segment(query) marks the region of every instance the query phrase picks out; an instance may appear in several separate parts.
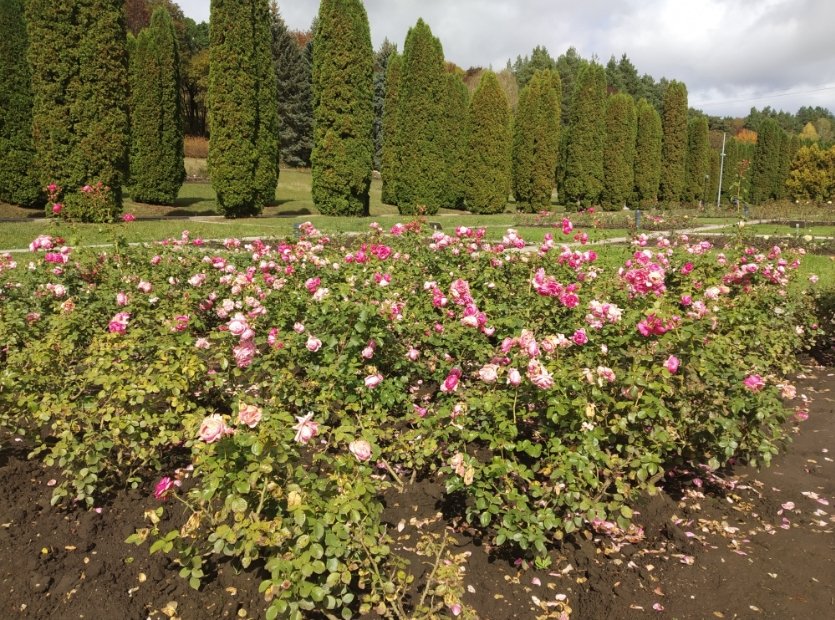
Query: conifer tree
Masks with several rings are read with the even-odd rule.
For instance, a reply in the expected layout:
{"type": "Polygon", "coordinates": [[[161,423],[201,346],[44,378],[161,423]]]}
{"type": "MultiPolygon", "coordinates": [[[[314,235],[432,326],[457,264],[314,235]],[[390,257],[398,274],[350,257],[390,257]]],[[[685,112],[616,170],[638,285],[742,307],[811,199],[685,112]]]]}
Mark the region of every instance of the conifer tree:
{"type": "Polygon", "coordinates": [[[386,38],[381,45],[379,50],[375,53],[373,85],[374,91],[374,109],[373,138],[374,146],[373,169],[380,172],[382,163],[383,135],[383,120],[387,87],[386,83],[388,70],[388,62],[392,55],[397,53],[397,47],[386,38]]]}
{"type": "Polygon", "coordinates": [[[604,184],[602,200],[603,206],[611,210],[622,209],[630,201],[634,183],[634,165],[637,131],[636,109],[632,96],[626,93],[619,93],[608,97],[606,104],[606,114],[605,123],[606,127],[604,169],[604,184]]]}
{"type": "Polygon", "coordinates": [[[661,117],[652,105],[646,99],[642,98],[637,103],[637,130],[635,159],[633,167],[634,173],[634,205],[646,208],[653,206],[657,201],[661,172],[662,142],[662,132],[661,117]]]}
{"type": "Polygon", "coordinates": [[[690,202],[696,202],[705,200],[706,185],[709,180],[709,167],[710,163],[709,154],[708,131],[709,131],[707,117],[700,115],[691,120],[688,124],[688,151],[686,163],[686,180],[683,199],[690,202]]]}
{"type": "Polygon", "coordinates": [[[313,54],[314,142],[312,157],[312,191],[314,203],[321,213],[331,215],[359,216],[368,215],[373,155],[373,54],[367,15],[361,0],[322,0],[319,10],[313,54]]]}
{"type": "Polygon", "coordinates": [[[277,5],[273,2],[271,6],[271,18],[273,42],[273,52],[276,74],[280,145],[280,160],[290,167],[309,167],[313,141],[313,121],[311,85],[311,68],[304,52],[292,35],[280,14],[277,5]]]}
{"type": "Polygon", "coordinates": [[[400,130],[398,155],[399,169],[396,175],[396,193],[398,209],[404,214],[413,214],[421,211],[428,215],[436,213],[446,198],[446,179],[443,131],[443,120],[446,85],[443,50],[440,42],[432,33],[428,25],[421,19],[409,30],[404,46],[399,99],[398,125],[400,130]]]}
{"type": "Polygon", "coordinates": [[[40,184],[34,170],[35,153],[32,135],[32,98],[29,63],[26,56],[28,44],[21,0],[2,0],[0,4],[0,200],[23,206],[36,206],[41,196],[40,184]]]}
{"type": "Polygon", "coordinates": [[[70,3],[51,0],[29,0],[25,6],[29,40],[40,44],[29,46],[28,58],[32,73],[33,109],[33,132],[39,177],[42,188],[53,182],[62,187],[66,215],[80,219],[110,221],[121,211],[122,187],[127,169],[128,124],[127,107],[128,78],[125,30],[121,0],[82,0],[70,3]],[[110,188],[106,204],[92,213],[84,209],[85,198],[80,191],[84,185],[96,186],[99,182],[110,188]]]}
{"type": "Polygon", "coordinates": [[[533,212],[549,207],[554,186],[559,142],[560,114],[558,92],[558,74],[549,70],[540,70],[535,73],[521,94],[513,128],[512,161],[512,186],[518,209],[533,212]]]}
{"type": "Polygon", "coordinates": [[[227,218],[258,215],[267,203],[274,200],[278,173],[279,139],[275,69],[272,56],[272,38],[268,0],[214,0],[211,5],[210,58],[208,101],[209,128],[211,133],[208,164],[219,207],[227,218]]]}
{"type": "Polygon", "coordinates": [[[399,133],[398,118],[402,63],[402,56],[396,52],[390,56],[388,60],[383,118],[383,146],[381,156],[382,202],[388,204],[397,204],[396,189],[396,176],[399,171],[399,133]]]}
{"type": "Polygon", "coordinates": [[[603,186],[603,170],[605,127],[604,121],[606,90],[606,76],[604,68],[595,62],[581,68],[576,83],[568,125],[565,167],[564,190],[565,198],[567,202],[587,207],[599,202],[603,186]]]}
{"type": "Polygon", "coordinates": [[[663,97],[662,130],[662,171],[660,185],[660,199],[670,205],[678,203],[682,198],[685,182],[685,175],[687,155],[687,112],[688,108],[686,87],[682,82],[670,81],[663,97]]]}
{"type": "Polygon", "coordinates": [[[511,145],[510,114],[506,97],[493,71],[486,71],[470,103],[467,127],[467,206],[470,211],[483,214],[500,213],[504,211],[511,188],[511,145]]]}
{"type": "Polygon", "coordinates": [[[780,164],[781,146],[783,131],[776,120],[772,118],[766,118],[762,123],[758,134],[757,143],[751,167],[751,202],[758,204],[776,198],[780,175],[780,164]]]}
{"type": "Polygon", "coordinates": [[[459,75],[449,72],[446,76],[445,109],[442,119],[444,126],[441,136],[443,140],[443,150],[445,157],[446,192],[443,201],[443,205],[448,208],[463,209],[466,196],[466,129],[469,101],[469,91],[459,75]]]}
{"type": "Polygon", "coordinates": [[[135,201],[155,204],[173,204],[185,177],[182,120],[179,87],[179,62],[177,40],[173,22],[166,8],[158,7],[153,14],[149,26],[141,31],[136,38],[131,60],[131,100],[130,191],[135,201]]]}

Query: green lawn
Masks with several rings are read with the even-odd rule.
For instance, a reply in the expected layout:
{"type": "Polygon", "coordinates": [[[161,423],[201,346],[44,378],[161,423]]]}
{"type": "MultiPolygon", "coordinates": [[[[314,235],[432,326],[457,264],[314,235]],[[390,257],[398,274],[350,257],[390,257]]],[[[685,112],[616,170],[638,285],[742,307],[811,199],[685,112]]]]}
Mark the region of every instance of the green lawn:
{"type": "MultiPolygon", "coordinates": [[[[831,237],[835,236],[835,226],[812,226],[804,228],[792,227],[787,225],[773,224],[759,224],[755,225],[746,225],[744,229],[748,234],[783,236],[798,236],[802,237],[807,235],[814,236],[822,236],[831,237]]],[[[735,225],[722,230],[722,232],[734,230],[738,227],[735,225]]]]}

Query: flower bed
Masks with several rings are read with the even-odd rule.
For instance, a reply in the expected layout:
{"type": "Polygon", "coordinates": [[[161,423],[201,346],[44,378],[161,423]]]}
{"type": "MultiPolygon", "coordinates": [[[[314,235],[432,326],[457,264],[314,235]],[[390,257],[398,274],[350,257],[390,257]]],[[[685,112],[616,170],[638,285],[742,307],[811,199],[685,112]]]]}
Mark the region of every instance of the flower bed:
{"type": "MultiPolygon", "coordinates": [[[[382,491],[428,474],[443,476],[448,492],[465,497],[467,521],[498,545],[511,545],[540,566],[548,565],[548,548],[577,529],[630,529],[630,502],[672,469],[692,463],[716,469],[734,457],[767,464],[785,437],[784,424],[791,415],[780,400],[794,389],[784,378],[794,367],[794,353],[810,344],[815,329],[811,297],[787,289],[803,251],[712,248],[708,242],[660,239],[652,248],[641,238],[628,262],[618,266],[586,249],[561,246],[551,235],[532,253],[512,230],[499,245],[485,243],[483,231],[460,228],[453,235],[427,234],[419,221],[351,239],[330,239],[306,224],[299,240],[245,244],[232,239],[216,249],[188,237],[129,251],[72,250],[49,236],[36,239],[30,257],[0,257],[0,424],[37,442],[36,455],[65,472],[54,488],[53,504],[83,502],[92,507],[112,488],[144,485],[162,502],[132,541],[175,556],[195,588],[216,558],[230,555],[244,567],[262,560],[270,576],[261,585],[272,617],[296,617],[315,608],[348,618],[371,609],[396,615],[410,578],[390,552],[388,535],[380,520],[382,491]],[[190,517],[175,530],[161,531],[162,513],[175,500],[188,506],[190,517]]],[[[451,573],[428,585],[421,614],[462,614],[460,584],[451,573]]],[[[570,240],[575,232],[566,220],[554,233],[570,240]]]]}

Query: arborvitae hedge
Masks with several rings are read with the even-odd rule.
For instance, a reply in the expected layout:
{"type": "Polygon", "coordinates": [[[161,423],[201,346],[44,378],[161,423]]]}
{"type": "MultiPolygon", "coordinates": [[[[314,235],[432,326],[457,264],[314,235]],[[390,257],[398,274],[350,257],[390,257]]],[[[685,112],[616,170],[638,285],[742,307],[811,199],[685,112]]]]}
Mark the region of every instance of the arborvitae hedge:
{"type": "Polygon", "coordinates": [[[762,123],[758,135],[756,148],[751,169],[751,201],[756,204],[777,198],[779,190],[781,166],[780,162],[782,149],[783,131],[775,119],[769,118],[762,123]]]}
{"type": "Polygon", "coordinates": [[[626,206],[631,199],[634,182],[634,165],[637,131],[637,123],[635,103],[631,95],[624,93],[618,93],[608,98],[606,104],[606,131],[604,167],[604,184],[602,203],[605,208],[611,210],[619,210],[626,206]]]}
{"type": "Polygon", "coordinates": [[[24,206],[36,206],[41,197],[41,187],[34,169],[35,153],[32,135],[32,104],[31,77],[27,55],[27,37],[21,0],[0,0],[0,200],[24,206]]]}
{"type": "Polygon", "coordinates": [[[313,141],[313,120],[311,82],[311,68],[306,56],[287,27],[276,6],[272,5],[273,52],[276,71],[280,145],[280,160],[292,167],[309,167],[313,141]]]}
{"type": "Polygon", "coordinates": [[[312,191],[314,203],[321,213],[331,215],[360,216],[369,214],[369,191],[371,179],[373,151],[373,52],[366,12],[360,0],[321,0],[313,52],[314,141],[312,157],[312,191]]]}
{"type": "Polygon", "coordinates": [[[604,68],[595,62],[582,67],[577,78],[568,125],[564,183],[565,202],[587,207],[599,202],[603,186],[603,170],[605,127],[604,121],[606,90],[606,76],[604,68]]]}
{"type": "Polygon", "coordinates": [[[419,19],[415,26],[408,31],[404,47],[400,87],[398,122],[400,136],[398,153],[399,171],[395,173],[396,182],[395,191],[398,208],[402,214],[414,214],[420,212],[430,215],[436,213],[446,199],[446,159],[444,151],[444,105],[446,86],[443,49],[439,40],[433,36],[429,26],[419,19]]]}
{"type": "Polygon", "coordinates": [[[483,75],[470,103],[467,128],[467,206],[470,211],[483,214],[500,213],[504,211],[511,188],[511,145],[510,114],[506,97],[493,71],[487,71],[483,75]]]}
{"type": "Polygon", "coordinates": [[[725,200],[734,201],[738,195],[741,200],[747,200],[750,193],[751,163],[752,163],[756,146],[749,142],[744,142],[734,138],[729,138],[726,143],[726,155],[724,164],[722,189],[725,200]],[[739,176],[742,171],[743,176],[739,176]]]}
{"type": "Polygon", "coordinates": [[[211,5],[210,56],[208,99],[208,116],[210,136],[208,164],[219,207],[227,218],[258,215],[267,203],[274,200],[277,180],[279,150],[276,76],[272,55],[272,38],[268,0],[213,0],[211,5]]]}
{"type": "Polygon", "coordinates": [[[633,203],[637,206],[646,208],[656,205],[658,194],[661,174],[662,132],[661,117],[652,105],[642,97],[637,103],[637,131],[635,157],[633,168],[634,174],[634,184],[633,203]]]}
{"type": "Polygon", "coordinates": [[[163,6],[154,11],[149,26],[137,35],[131,61],[131,133],[130,156],[130,192],[135,201],[155,204],[173,204],[185,177],[182,120],[179,87],[179,59],[176,35],[170,14],[163,6]]]}
{"type": "Polygon", "coordinates": [[[684,190],[687,153],[687,112],[688,108],[686,86],[682,83],[672,80],[667,87],[664,96],[662,119],[662,172],[660,184],[660,199],[666,203],[673,204],[677,203],[681,200],[684,190]]]}
{"type": "Polygon", "coordinates": [[[383,129],[383,120],[387,87],[386,84],[389,60],[397,51],[397,47],[386,38],[381,45],[380,49],[375,53],[374,61],[373,87],[374,91],[373,110],[374,108],[373,134],[374,151],[373,156],[373,170],[381,171],[382,161],[382,153],[384,136],[383,129]]]}
{"type": "Polygon", "coordinates": [[[708,135],[709,131],[707,117],[699,115],[688,122],[688,151],[686,165],[686,180],[683,199],[690,202],[698,202],[702,200],[707,200],[706,189],[709,184],[710,165],[708,135]]]}
{"type": "Polygon", "coordinates": [[[540,70],[535,73],[521,93],[513,128],[512,161],[512,186],[518,210],[535,212],[549,207],[554,186],[559,143],[560,115],[558,90],[559,86],[559,75],[549,70],[540,70]]]}
{"type": "Polygon", "coordinates": [[[397,204],[396,189],[396,176],[399,171],[399,142],[400,138],[398,121],[399,117],[399,104],[402,66],[402,56],[395,51],[388,60],[383,118],[383,145],[381,157],[382,197],[382,202],[388,204],[397,204]]]}
{"type": "Polygon", "coordinates": [[[53,0],[29,0],[26,9],[29,40],[38,44],[29,46],[29,60],[32,72],[33,108],[33,131],[40,182],[43,187],[54,182],[64,189],[65,215],[73,217],[72,204],[86,199],[79,189],[86,185],[94,186],[99,182],[110,188],[109,197],[97,214],[84,216],[108,221],[121,211],[122,186],[127,168],[128,121],[127,110],[128,79],[125,29],[122,10],[123,0],[80,0],[76,2],[57,2],[53,0]]]}
{"type": "Polygon", "coordinates": [[[444,124],[442,135],[445,160],[446,191],[443,201],[443,205],[448,208],[463,209],[466,196],[466,126],[469,102],[469,91],[460,76],[451,72],[446,75],[445,110],[442,120],[444,124]]]}

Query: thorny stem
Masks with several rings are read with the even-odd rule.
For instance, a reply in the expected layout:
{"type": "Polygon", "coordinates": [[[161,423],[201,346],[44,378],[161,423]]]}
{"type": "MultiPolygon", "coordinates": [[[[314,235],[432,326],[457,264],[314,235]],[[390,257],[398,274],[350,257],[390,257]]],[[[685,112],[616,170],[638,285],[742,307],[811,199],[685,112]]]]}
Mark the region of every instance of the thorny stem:
{"type": "Polygon", "coordinates": [[[418,607],[418,608],[422,607],[433,583],[434,577],[440,564],[444,550],[445,550],[447,542],[446,533],[443,538],[436,554],[435,561],[422,593],[418,607]]]}
{"type": "Polygon", "coordinates": [[[403,492],[404,484],[402,480],[394,470],[390,466],[387,461],[383,460],[382,463],[384,467],[395,480],[399,488],[399,492],[403,492]]]}

